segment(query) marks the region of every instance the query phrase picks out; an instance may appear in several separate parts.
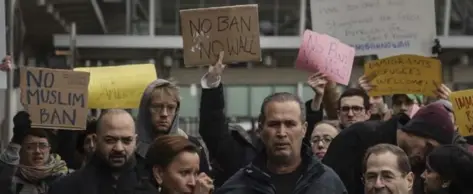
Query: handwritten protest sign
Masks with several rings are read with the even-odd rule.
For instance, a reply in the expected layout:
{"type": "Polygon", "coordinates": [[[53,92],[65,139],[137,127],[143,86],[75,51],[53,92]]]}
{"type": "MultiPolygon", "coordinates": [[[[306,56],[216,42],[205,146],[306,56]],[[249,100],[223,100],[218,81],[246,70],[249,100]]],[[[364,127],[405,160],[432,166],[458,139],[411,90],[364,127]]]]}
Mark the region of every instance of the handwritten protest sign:
{"type": "Polygon", "coordinates": [[[21,102],[29,114],[32,122],[32,127],[72,130],[85,130],[86,126],[88,110],[87,106],[88,96],[89,73],[83,72],[75,72],[68,70],[63,70],[29,67],[20,68],[20,78],[21,102]]]}
{"type": "Polygon", "coordinates": [[[312,28],[320,33],[324,33],[339,39],[339,40],[354,47],[358,56],[385,53],[415,54],[423,56],[430,56],[434,38],[436,38],[435,1],[427,0],[319,0],[311,0],[311,6],[312,28]]]}
{"type": "Polygon", "coordinates": [[[409,94],[421,94],[429,96],[435,96],[434,92],[436,89],[435,83],[440,84],[442,83],[442,71],[441,62],[436,59],[413,55],[400,55],[368,62],[364,66],[365,75],[375,75],[374,79],[370,82],[376,87],[368,93],[372,96],[376,96],[408,93],[409,94]]]}
{"type": "Polygon", "coordinates": [[[322,72],[332,80],[343,85],[348,85],[350,77],[355,54],[355,49],[342,43],[338,40],[332,37],[308,30],[306,30],[304,34],[303,39],[296,62],[296,66],[297,68],[311,72],[322,72]]]}
{"type": "Polygon", "coordinates": [[[139,64],[135,65],[111,66],[99,67],[79,68],[75,68],[74,71],[79,71],[90,72],[89,99],[88,108],[94,108],[106,109],[111,108],[137,108],[141,99],[143,93],[148,84],[157,79],[156,71],[153,64],[139,64]]]}
{"type": "Polygon", "coordinates": [[[459,133],[463,136],[472,136],[473,134],[473,90],[464,90],[462,91],[452,92],[449,97],[452,103],[454,111],[455,118],[455,122],[459,129],[459,133]]]}
{"type": "Polygon", "coordinates": [[[208,65],[216,62],[220,51],[224,51],[225,55],[223,62],[227,64],[234,62],[261,61],[260,39],[258,9],[258,4],[251,5],[243,5],[196,9],[180,10],[182,36],[183,40],[184,62],[186,66],[208,65]]]}

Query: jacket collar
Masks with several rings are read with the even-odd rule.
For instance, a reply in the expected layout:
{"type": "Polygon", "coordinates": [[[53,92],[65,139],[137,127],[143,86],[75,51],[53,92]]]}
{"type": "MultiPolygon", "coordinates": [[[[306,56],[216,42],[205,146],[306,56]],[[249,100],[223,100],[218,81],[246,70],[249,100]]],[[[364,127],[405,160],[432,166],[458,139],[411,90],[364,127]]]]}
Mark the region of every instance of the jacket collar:
{"type": "MultiPolygon", "coordinates": [[[[300,164],[306,166],[303,171],[302,176],[299,180],[297,185],[306,186],[304,185],[310,184],[311,180],[316,177],[322,175],[325,171],[324,167],[320,160],[315,157],[312,152],[309,145],[303,143],[301,151],[302,163],[300,164]]],[[[243,169],[245,175],[259,182],[264,182],[269,185],[271,185],[271,179],[270,172],[267,171],[266,164],[267,158],[266,154],[265,149],[263,149],[258,155],[253,162],[243,169]]]]}

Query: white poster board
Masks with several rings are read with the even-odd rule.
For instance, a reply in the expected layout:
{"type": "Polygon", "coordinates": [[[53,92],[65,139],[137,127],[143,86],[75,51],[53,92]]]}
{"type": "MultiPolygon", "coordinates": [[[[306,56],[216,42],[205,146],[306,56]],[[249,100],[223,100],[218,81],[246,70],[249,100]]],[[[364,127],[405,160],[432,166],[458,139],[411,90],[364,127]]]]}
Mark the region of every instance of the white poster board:
{"type": "Polygon", "coordinates": [[[310,4],[312,24],[312,29],[320,33],[324,33],[334,37],[355,48],[357,56],[382,54],[384,57],[400,54],[415,54],[425,56],[431,56],[431,49],[434,44],[434,40],[436,36],[435,9],[434,0],[311,0],[310,4]]]}
{"type": "MultiPolygon", "coordinates": [[[[6,56],[6,25],[5,8],[5,4],[3,0],[1,4],[0,2],[0,59],[2,59],[6,56]]],[[[5,72],[1,72],[0,70],[0,89],[6,89],[7,87],[7,73],[5,72]]]]}

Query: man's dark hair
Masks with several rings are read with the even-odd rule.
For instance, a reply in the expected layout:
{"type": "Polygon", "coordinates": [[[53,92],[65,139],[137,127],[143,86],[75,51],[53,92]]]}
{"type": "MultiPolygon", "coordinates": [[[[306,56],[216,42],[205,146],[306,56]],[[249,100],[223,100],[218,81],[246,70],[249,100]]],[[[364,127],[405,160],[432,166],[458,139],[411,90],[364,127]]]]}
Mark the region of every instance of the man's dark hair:
{"type": "Polygon", "coordinates": [[[367,150],[363,159],[363,167],[362,172],[365,173],[367,169],[367,161],[369,157],[373,154],[380,155],[378,154],[390,153],[394,154],[396,157],[398,169],[402,174],[403,175],[407,175],[410,171],[411,173],[411,167],[408,156],[407,155],[400,147],[390,144],[378,144],[376,145],[371,147],[367,150]]]}
{"type": "Polygon", "coordinates": [[[76,144],[76,148],[80,154],[84,154],[84,152],[85,152],[83,147],[85,142],[86,137],[91,134],[95,134],[96,133],[97,125],[97,119],[95,118],[90,118],[87,120],[86,129],[87,130],[80,132],[79,131],[79,136],[78,136],[76,144]]]}
{"type": "Polygon", "coordinates": [[[362,97],[365,110],[369,110],[370,108],[370,104],[369,100],[370,100],[369,96],[365,90],[358,88],[349,88],[343,92],[338,100],[338,107],[340,110],[341,106],[341,99],[345,97],[350,97],[357,96],[362,97]]]}
{"type": "Polygon", "coordinates": [[[266,106],[271,102],[282,102],[293,101],[298,103],[300,107],[301,115],[301,121],[305,121],[306,119],[305,103],[296,95],[286,92],[279,92],[270,95],[265,98],[261,106],[260,113],[258,121],[260,126],[264,123],[266,118],[265,111],[266,106]]]}
{"type": "Polygon", "coordinates": [[[25,137],[28,136],[32,136],[42,138],[46,138],[48,141],[49,142],[51,134],[50,133],[47,129],[37,128],[34,128],[30,129],[26,132],[25,137]]]}

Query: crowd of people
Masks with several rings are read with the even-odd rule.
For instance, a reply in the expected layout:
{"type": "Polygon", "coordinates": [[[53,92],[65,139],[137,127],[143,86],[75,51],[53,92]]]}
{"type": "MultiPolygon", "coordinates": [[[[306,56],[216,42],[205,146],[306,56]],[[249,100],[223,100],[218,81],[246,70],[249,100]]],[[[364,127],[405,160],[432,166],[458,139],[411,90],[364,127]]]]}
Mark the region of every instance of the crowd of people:
{"type": "MultiPolygon", "coordinates": [[[[227,122],[225,110],[224,86],[222,82],[225,66],[222,62],[224,53],[220,53],[219,59],[201,79],[201,93],[199,131],[201,139],[187,134],[179,128],[180,89],[171,81],[157,78],[143,92],[136,121],[127,111],[120,109],[110,109],[102,112],[97,119],[91,118],[85,131],[51,130],[31,127],[30,115],[25,111],[18,112],[14,118],[13,138],[8,146],[0,155],[0,194],[210,194],[310,194],[473,194],[473,149],[471,137],[463,137],[458,134],[451,104],[448,100],[451,91],[445,84],[437,83],[436,99],[429,99],[417,94],[398,94],[390,96],[369,96],[367,92],[375,86],[370,84],[372,77],[361,76],[357,87],[340,92],[335,82],[328,79],[321,72],[309,76],[307,83],[314,91],[314,98],[304,103],[297,95],[285,92],[272,94],[263,100],[258,121],[258,129],[248,132],[240,126],[227,122]],[[391,98],[392,104],[386,104],[386,98],[391,98]]],[[[2,67],[3,72],[10,70],[2,67]]]]}

